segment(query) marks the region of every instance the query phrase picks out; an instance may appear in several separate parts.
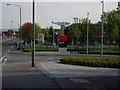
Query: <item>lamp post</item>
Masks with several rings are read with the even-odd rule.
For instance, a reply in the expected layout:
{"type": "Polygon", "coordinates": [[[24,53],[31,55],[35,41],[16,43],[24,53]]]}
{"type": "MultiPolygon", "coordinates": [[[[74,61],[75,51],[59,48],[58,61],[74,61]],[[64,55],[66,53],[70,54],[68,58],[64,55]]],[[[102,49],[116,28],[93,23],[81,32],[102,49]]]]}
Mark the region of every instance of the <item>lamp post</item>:
{"type": "MultiPolygon", "coordinates": [[[[19,17],[20,21],[19,22],[20,22],[20,26],[19,27],[21,27],[21,5],[16,5],[16,4],[7,4],[9,6],[11,5],[11,6],[16,6],[20,8],[20,18],[19,17]]],[[[22,43],[20,42],[20,49],[22,51],[22,43]]],[[[22,32],[21,32],[21,40],[22,40],[22,32]]],[[[20,38],[20,35],[18,35],[19,36],[18,38],[20,38]]],[[[23,31],[21,30],[21,31],[23,31]]]]}
{"type": "Polygon", "coordinates": [[[35,49],[35,5],[34,0],[33,1],[33,31],[32,35],[33,33],[32,38],[32,62],[31,66],[34,67],[34,61],[35,53],[34,55],[35,49]]]}
{"type": "MultiPolygon", "coordinates": [[[[17,23],[17,28],[19,29],[19,22],[11,21],[10,28],[10,29],[14,29],[14,25],[12,24],[17,23]]],[[[18,35],[17,37],[19,37],[19,33],[18,35]]],[[[19,30],[17,31],[19,32],[19,30]]]]}
{"type": "MultiPolygon", "coordinates": [[[[12,4],[6,4],[9,5],[16,6],[20,8],[20,28],[21,26],[21,6],[20,5],[12,4]]],[[[20,37],[19,36],[19,38],[20,38],[20,37]]]]}
{"type": "Polygon", "coordinates": [[[88,54],[88,41],[89,29],[89,19],[88,21],[89,17],[89,13],[87,13],[87,56],[88,54]]]}
{"type": "MultiPolygon", "coordinates": [[[[101,57],[103,57],[103,42],[104,44],[103,40],[104,34],[103,36],[104,28],[104,15],[102,18],[102,29],[101,42],[101,57]]],[[[102,16],[104,12],[104,1],[105,0],[101,1],[102,5],[102,16]]]]}

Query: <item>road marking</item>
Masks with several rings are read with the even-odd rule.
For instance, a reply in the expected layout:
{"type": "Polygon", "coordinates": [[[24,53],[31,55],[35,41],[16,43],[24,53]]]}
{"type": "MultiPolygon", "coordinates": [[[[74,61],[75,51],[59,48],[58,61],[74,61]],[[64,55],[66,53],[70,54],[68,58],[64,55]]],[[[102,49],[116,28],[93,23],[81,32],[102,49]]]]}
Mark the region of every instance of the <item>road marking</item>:
{"type": "MultiPolygon", "coordinates": [[[[5,55],[3,55],[0,59],[0,63],[3,59],[4,58],[9,54],[9,50],[8,50],[5,55]]],[[[5,61],[7,61],[6,58],[5,61]]]]}
{"type": "Polygon", "coordinates": [[[3,63],[3,65],[6,63],[7,59],[5,59],[3,63]]]}
{"type": "Polygon", "coordinates": [[[54,58],[47,58],[51,60],[52,59],[54,58]]]}
{"type": "Polygon", "coordinates": [[[85,79],[69,79],[76,83],[89,83],[91,82],[85,79]]]}
{"type": "Polygon", "coordinates": [[[14,39],[15,38],[10,38],[6,39],[1,41],[2,42],[14,39]]]}

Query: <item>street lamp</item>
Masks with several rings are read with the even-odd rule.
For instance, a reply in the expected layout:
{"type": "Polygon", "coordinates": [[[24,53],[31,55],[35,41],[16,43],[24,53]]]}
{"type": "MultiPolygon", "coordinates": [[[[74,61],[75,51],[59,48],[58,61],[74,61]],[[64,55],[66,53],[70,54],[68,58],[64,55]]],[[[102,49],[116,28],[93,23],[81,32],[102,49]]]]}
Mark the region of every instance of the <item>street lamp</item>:
{"type": "Polygon", "coordinates": [[[34,54],[35,50],[35,4],[34,0],[33,1],[33,19],[32,17],[33,21],[33,27],[32,40],[32,62],[31,66],[34,67],[34,63],[35,53],[34,54]]]}
{"type": "MultiPolygon", "coordinates": [[[[20,8],[20,28],[21,26],[21,6],[20,5],[12,4],[7,4],[8,6],[12,5],[10,6],[16,6],[20,8]]],[[[22,45],[20,41],[21,46],[20,44],[20,49],[22,52],[22,45]]],[[[22,31],[21,33],[21,41],[22,39],[22,31]]],[[[20,39],[20,35],[18,35],[19,37],[20,39]]]]}
{"type": "Polygon", "coordinates": [[[8,4],[6,5],[18,6],[20,9],[20,28],[21,26],[21,6],[20,5],[12,4],[8,4]]]}
{"type": "MultiPolygon", "coordinates": [[[[103,57],[103,40],[104,34],[103,36],[104,28],[104,15],[102,18],[102,29],[101,42],[101,57],[103,57]]],[[[102,5],[102,16],[104,12],[104,1],[105,0],[101,1],[102,5]]]]}

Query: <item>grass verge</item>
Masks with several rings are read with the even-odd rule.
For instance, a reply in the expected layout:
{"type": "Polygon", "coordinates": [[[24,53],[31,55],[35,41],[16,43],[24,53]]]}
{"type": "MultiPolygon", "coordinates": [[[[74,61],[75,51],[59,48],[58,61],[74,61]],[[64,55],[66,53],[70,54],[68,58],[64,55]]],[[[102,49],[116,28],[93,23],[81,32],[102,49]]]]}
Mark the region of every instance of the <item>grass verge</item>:
{"type": "Polygon", "coordinates": [[[113,68],[120,68],[120,58],[100,58],[96,57],[98,58],[92,57],[80,57],[82,58],[74,57],[66,57],[62,59],[60,59],[61,64],[62,63],[65,64],[69,64],[78,65],[85,66],[98,67],[113,68]]]}

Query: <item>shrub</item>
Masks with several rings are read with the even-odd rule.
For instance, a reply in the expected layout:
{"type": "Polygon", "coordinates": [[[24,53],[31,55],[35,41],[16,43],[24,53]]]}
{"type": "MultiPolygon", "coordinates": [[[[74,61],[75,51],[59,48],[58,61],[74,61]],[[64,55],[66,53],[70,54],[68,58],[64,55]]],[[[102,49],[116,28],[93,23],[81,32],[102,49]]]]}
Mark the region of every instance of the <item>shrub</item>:
{"type": "Polygon", "coordinates": [[[78,65],[87,66],[100,67],[113,68],[120,68],[120,58],[101,58],[91,57],[93,58],[89,57],[88,58],[86,57],[82,58],[84,57],[79,58],[75,57],[77,58],[73,57],[65,57],[67,58],[60,59],[60,62],[64,64],[71,64],[78,65]]]}

